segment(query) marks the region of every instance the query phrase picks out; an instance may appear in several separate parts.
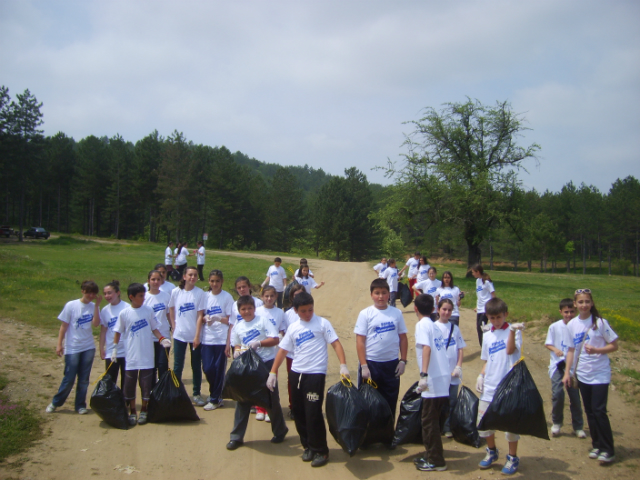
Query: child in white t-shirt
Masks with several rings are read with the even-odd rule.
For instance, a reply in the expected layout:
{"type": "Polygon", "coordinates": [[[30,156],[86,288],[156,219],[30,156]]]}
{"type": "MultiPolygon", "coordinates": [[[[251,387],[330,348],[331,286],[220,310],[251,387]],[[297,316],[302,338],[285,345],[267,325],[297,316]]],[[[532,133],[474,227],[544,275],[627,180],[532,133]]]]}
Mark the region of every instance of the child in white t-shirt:
{"type": "Polygon", "coordinates": [[[453,311],[449,321],[459,327],[459,307],[464,294],[458,287],[454,286],[453,277],[451,271],[445,271],[442,275],[442,282],[440,287],[435,292],[435,301],[438,305],[441,299],[451,299],[453,306],[453,311]]]}
{"type": "MultiPolygon", "coordinates": [[[[241,276],[236,279],[235,284],[235,289],[239,297],[244,296],[251,296],[251,283],[247,276],[241,276]]],[[[233,326],[237,323],[243,320],[242,316],[239,312],[237,302],[233,302],[232,311],[229,322],[230,326],[229,336],[231,335],[233,326]]],[[[257,308],[263,305],[262,300],[254,296],[254,302],[257,308]]]]}
{"type": "MultiPolygon", "coordinates": [[[[297,269],[296,270],[294,274],[294,278],[299,276],[300,270],[303,266],[308,266],[308,260],[305,258],[301,258],[299,264],[299,268],[297,269]]],[[[313,278],[314,278],[314,275],[312,271],[310,269],[309,272],[309,276],[313,278]]]]}
{"type": "MultiPolygon", "coordinates": [[[[417,283],[412,287],[416,295],[422,293],[430,295],[435,299],[436,294],[437,290],[442,286],[442,282],[436,278],[437,273],[437,269],[434,267],[429,267],[428,272],[428,279],[424,281],[417,283]]],[[[430,317],[432,321],[437,321],[437,313],[434,307],[434,311],[431,313],[430,317]]]]}
{"type": "Polygon", "coordinates": [[[92,281],[84,281],[81,286],[82,295],[80,299],[68,302],[58,317],[61,322],[56,350],[56,354],[60,357],[64,355],[65,366],[64,371],[64,376],[58,391],[46,409],[46,413],[53,413],[56,409],[64,404],[73,387],[77,376],[78,381],[75,398],[75,410],[80,414],[88,413],[86,406],[86,395],[89,384],[89,379],[95,353],[95,345],[91,326],[98,327],[100,320],[100,305],[102,297],[98,295],[98,285],[92,281]],[[97,300],[94,305],[93,299],[97,300]]]}
{"type": "Polygon", "coordinates": [[[122,336],[126,342],[125,353],[126,365],[125,370],[124,397],[130,408],[129,422],[132,426],[136,424],[142,425],[147,423],[147,407],[152,387],[152,381],[154,365],[154,350],[152,335],[157,338],[164,348],[170,347],[171,341],[163,336],[158,329],[158,325],[155,319],[155,314],[151,308],[144,305],[145,291],[143,284],[134,283],[128,286],[127,292],[131,305],[120,313],[115,327],[114,344],[111,355],[111,361],[117,361],[118,345],[122,336]],[[136,384],[138,380],[141,389],[142,405],[140,417],[137,417],[136,406],[136,384]]]}
{"type": "Polygon", "coordinates": [[[199,281],[204,281],[203,270],[205,262],[205,257],[206,253],[203,241],[198,241],[197,243],[198,249],[194,252],[196,256],[197,268],[199,277],[199,281]]]}
{"type": "Polygon", "coordinates": [[[446,342],[447,338],[439,328],[435,326],[429,315],[434,309],[434,302],[432,296],[427,294],[419,294],[414,301],[414,310],[419,319],[415,329],[416,352],[420,376],[418,387],[422,398],[422,437],[426,451],[423,457],[416,459],[415,464],[417,469],[423,471],[443,471],[447,468],[444,455],[440,429],[440,417],[442,412],[448,405],[450,383],[452,378],[447,353],[446,342]]]}
{"type": "MultiPolygon", "coordinates": [[[[568,328],[572,337],[566,357],[566,364],[574,366],[592,440],[592,448],[589,453],[589,458],[598,460],[601,465],[609,464],[615,460],[613,435],[607,411],[608,390],[611,379],[611,370],[608,355],[618,349],[617,335],[611,328],[609,324],[599,313],[594,303],[590,289],[580,289],[575,291],[574,302],[579,315],[568,323],[568,328]]],[[[564,385],[568,387],[571,383],[569,370],[565,369],[563,380],[564,385]]]]}
{"type": "Polygon", "coordinates": [[[174,256],[172,253],[172,248],[174,244],[173,241],[169,241],[165,250],[164,258],[164,265],[167,271],[168,270],[172,270],[173,268],[173,262],[174,256]]]}
{"type": "MultiPolygon", "coordinates": [[[[521,358],[523,323],[510,324],[506,322],[508,314],[508,308],[505,302],[498,298],[492,298],[485,306],[488,319],[492,326],[484,334],[482,345],[481,359],[485,361],[481,374],[477,377],[476,390],[482,394],[480,398],[477,421],[478,425],[492,401],[496,388],[512,367],[521,358]]],[[[515,473],[519,466],[519,458],[517,454],[519,435],[505,431],[506,439],[509,444],[509,453],[506,458],[507,460],[502,470],[503,474],[510,475],[515,473]]],[[[499,453],[496,447],[494,431],[479,431],[479,436],[487,440],[486,457],[479,463],[480,469],[486,469],[499,459],[499,453]]]]}
{"type": "Polygon", "coordinates": [[[416,280],[416,284],[426,280],[429,278],[428,273],[430,268],[431,268],[426,257],[427,256],[421,256],[419,260],[419,264],[417,269],[416,280]]]}
{"type": "Polygon", "coordinates": [[[120,342],[117,354],[117,362],[111,362],[111,359],[107,357],[107,353],[111,353],[113,349],[114,328],[115,328],[119,313],[124,309],[129,307],[129,304],[121,300],[120,286],[119,281],[114,280],[105,286],[103,290],[104,298],[108,303],[100,312],[100,320],[101,330],[99,340],[99,350],[101,359],[105,361],[106,374],[109,374],[115,384],[116,383],[120,372],[120,388],[124,389],[125,367],[125,341],[120,342]]]}
{"type": "MultiPolygon", "coordinates": [[[[253,297],[247,295],[239,298],[237,302],[240,313],[244,320],[236,324],[232,332],[232,343],[234,347],[234,359],[239,357],[244,351],[250,348],[256,351],[268,369],[272,368],[279,340],[278,331],[269,319],[255,315],[255,305],[253,297]]],[[[230,440],[226,446],[227,450],[234,450],[242,445],[252,405],[250,403],[236,402],[236,407],[233,430],[230,435],[230,440]]],[[[271,440],[272,443],[282,443],[288,431],[285,423],[280,403],[277,386],[271,392],[271,408],[266,410],[270,418],[273,436],[271,440]]]]}
{"type": "Polygon", "coordinates": [[[382,278],[382,276],[388,265],[387,264],[387,259],[386,257],[382,257],[381,261],[373,267],[373,269],[376,273],[378,277],[378,278],[382,278]]]}
{"type": "MultiPolygon", "coordinates": [[[[171,323],[168,315],[171,296],[170,292],[165,291],[161,289],[164,280],[162,274],[157,270],[151,270],[148,275],[148,288],[145,298],[144,304],[153,310],[155,315],[155,319],[158,325],[158,329],[164,338],[170,339],[173,326],[171,323]]],[[[152,380],[152,389],[156,384],[158,379],[168,371],[169,365],[169,358],[170,348],[164,348],[155,336],[151,336],[154,342],[154,370],[152,380]]]]}
{"type": "Polygon", "coordinates": [[[276,288],[277,295],[277,307],[282,308],[283,293],[287,284],[287,278],[285,270],[281,265],[282,261],[280,257],[276,257],[274,260],[274,264],[268,270],[265,281],[262,284],[262,288],[268,284],[276,288]]]}
{"type": "Polygon", "coordinates": [[[398,272],[396,266],[396,260],[392,258],[388,262],[388,266],[382,275],[382,277],[387,283],[389,287],[390,294],[389,301],[389,306],[395,307],[396,303],[398,287],[398,272]]]}
{"type": "MultiPolygon", "coordinates": [[[[291,368],[293,360],[293,352],[288,352],[286,356],[287,381],[289,404],[289,411],[288,415],[290,419],[294,419],[294,415],[292,405],[291,383],[289,379],[291,372],[291,368]]],[[[285,312],[284,317],[280,332],[282,339],[289,327],[299,320],[299,317],[294,308],[292,306],[285,312]]],[[[294,298],[299,294],[306,291],[302,285],[294,284],[289,290],[289,304],[293,305],[294,298]]]]}
{"type": "Polygon", "coordinates": [[[293,306],[300,319],[289,327],[274,361],[266,386],[273,392],[277,387],[277,371],[289,351],[293,351],[294,357],[289,379],[292,392],[292,403],[295,424],[304,450],[302,461],[311,462],[312,467],[319,467],[327,464],[329,451],[326,436],[326,429],[322,411],[325,389],[325,382],[328,363],[327,344],[331,344],[340,362],[340,375],[349,377],[344,350],[330,322],[314,314],[314,300],[310,294],[303,292],[293,298],[293,306]]]}
{"type": "Polygon", "coordinates": [[[314,278],[309,275],[309,267],[305,265],[299,269],[299,274],[296,279],[300,285],[304,286],[307,293],[311,294],[311,289],[318,289],[322,287],[326,282],[317,283],[314,278]]]}
{"type": "MultiPolygon", "coordinates": [[[[550,351],[550,360],[549,373],[552,389],[552,436],[559,436],[563,422],[564,412],[565,389],[562,380],[564,376],[566,365],[566,357],[571,341],[571,336],[567,324],[576,316],[573,299],[567,298],[561,301],[559,307],[562,319],[550,325],[544,346],[550,351]]],[[[566,389],[570,400],[570,408],[573,429],[578,438],[586,438],[586,434],[583,429],[583,417],[579,390],[570,386],[566,389]]]]}
{"type": "Polygon", "coordinates": [[[485,304],[491,299],[496,297],[495,289],[490,276],[484,272],[482,265],[476,264],[471,269],[472,274],[476,280],[476,285],[477,305],[475,309],[477,315],[476,324],[479,342],[481,347],[482,347],[484,328],[488,323],[488,319],[485,313],[485,304]]]}
{"type": "Polygon", "coordinates": [[[357,353],[360,364],[358,372],[358,387],[369,378],[377,384],[378,392],[386,399],[395,419],[395,414],[400,385],[400,377],[405,371],[408,346],[407,329],[401,312],[396,308],[388,305],[389,287],[386,281],[382,279],[374,279],[370,286],[370,293],[374,304],[359,313],[355,327],[357,353]]]}

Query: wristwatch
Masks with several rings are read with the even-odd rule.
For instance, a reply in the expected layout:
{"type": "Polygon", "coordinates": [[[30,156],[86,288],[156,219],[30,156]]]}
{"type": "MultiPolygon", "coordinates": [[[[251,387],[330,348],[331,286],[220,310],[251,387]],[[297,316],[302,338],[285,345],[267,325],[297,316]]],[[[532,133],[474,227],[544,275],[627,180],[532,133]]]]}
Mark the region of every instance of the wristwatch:
{"type": "Polygon", "coordinates": [[[407,360],[401,359],[398,361],[401,362],[405,364],[405,365],[407,364],[407,360]]]}
{"type": "Polygon", "coordinates": [[[427,378],[428,376],[428,374],[423,372],[420,373],[420,378],[427,378]]]}

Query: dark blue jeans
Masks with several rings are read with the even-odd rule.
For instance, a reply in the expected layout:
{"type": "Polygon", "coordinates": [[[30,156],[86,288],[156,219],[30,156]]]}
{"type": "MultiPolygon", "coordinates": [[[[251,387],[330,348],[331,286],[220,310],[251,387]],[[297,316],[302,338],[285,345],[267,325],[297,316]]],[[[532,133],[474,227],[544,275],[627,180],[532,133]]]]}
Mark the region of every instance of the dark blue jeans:
{"type": "Polygon", "coordinates": [[[191,365],[193,377],[193,395],[196,396],[200,395],[202,379],[202,367],[201,346],[198,346],[195,350],[192,343],[183,342],[174,338],[174,372],[179,379],[182,380],[182,374],[184,367],[187,346],[190,346],[191,358],[191,365]]]}
{"type": "Polygon", "coordinates": [[[201,345],[202,367],[209,385],[209,401],[215,403],[222,401],[222,391],[225,375],[227,363],[227,358],[225,354],[226,345],[201,345]]]}
{"type": "Polygon", "coordinates": [[[58,393],[53,397],[52,404],[56,407],[60,407],[64,404],[72,389],[77,375],[78,381],[75,398],[75,410],[82,408],[86,408],[86,396],[89,384],[90,374],[95,354],[95,348],[78,353],[65,355],[65,363],[64,376],[59,388],[58,393]]]}

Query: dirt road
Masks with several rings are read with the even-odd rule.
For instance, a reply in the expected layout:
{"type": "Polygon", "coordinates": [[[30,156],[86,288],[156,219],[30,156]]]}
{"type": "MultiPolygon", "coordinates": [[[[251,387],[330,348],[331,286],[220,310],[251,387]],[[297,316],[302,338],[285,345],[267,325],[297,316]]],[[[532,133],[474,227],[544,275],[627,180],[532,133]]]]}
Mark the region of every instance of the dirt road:
{"type": "MultiPolygon", "coordinates": [[[[417,471],[412,460],[424,450],[418,445],[402,446],[391,452],[379,445],[349,458],[329,435],[330,462],[325,468],[313,469],[299,459],[302,451],[292,420],[287,421],[290,431],[284,443],[278,445],[270,444],[270,425],[251,419],[243,447],[233,452],[225,450],[233,420],[233,402],[226,401],[224,408],[209,412],[197,409],[201,419],[199,423],[139,426],[127,431],[107,427],[93,412],[83,417],[73,413],[72,401],[47,418],[45,437],[25,453],[0,465],[0,478],[75,480],[93,478],[183,479],[188,480],[221,478],[256,479],[314,479],[425,478],[430,475],[440,478],[486,479],[500,477],[499,467],[484,472],[476,467],[485,452],[444,438],[445,457],[448,463],[448,472],[429,474],[417,471]]],[[[609,467],[602,467],[586,457],[591,440],[580,440],[569,434],[570,426],[564,428],[565,435],[548,441],[525,437],[520,442],[521,469],[514,477],[534,479],[600,479],[614,476],[621,480],[640,477],[640,434],[637,408],[623,401],[616,391],[611,391],[609,399],[610,415],[616,443],[617,462],[609,467]]],[[[30,400],[43,410],[56,390],[62,375],[63,362],[52,354],[42,353],[44,347],[53,350],[56,338],[46,337],[16,321],[1,320],[0,325],[0,359],[3,369],[15,383],[11,384],[13,398],[30,400]]],[[[332,322],[345,348],[349,367],[355,376],[357,361],[353,328],[359,311],[371,304],[368,286],[374,275],[368,264],[340,263],[313,260],[311,264],[317,280],[327,282],[324,287],[314,292],[317,313],[332,322]]],[[[541,338],[524,331],[524,356],[544,399],[547,416],[550,412],[550,383],[547,375],[548,353],[541,338]]],[[[461,328],[468,345],[463,366],[465,384],[472,387],[481,368],[471,295],[461,312],[461,328]]],[[[401,396],[418,378],[413,333],[416,319],[410,306],[404,312],[410,339],[409,365],[401,383],[401,396]]],[[[337,382],[339,365],[331,348],[327,387],[337,382]]],[[[281,398],[286,413],[286,375],[279,375],[281,398]]],[[[91,377],[94,381],[103,372],[103,364],[97,357],[91,377]]],[[[506,442],[502,434],[497,435],[502,465],[506,451],[506,442]]],[[[183,373],[187,391],[191,386],[189,368],[183,373]]]]}

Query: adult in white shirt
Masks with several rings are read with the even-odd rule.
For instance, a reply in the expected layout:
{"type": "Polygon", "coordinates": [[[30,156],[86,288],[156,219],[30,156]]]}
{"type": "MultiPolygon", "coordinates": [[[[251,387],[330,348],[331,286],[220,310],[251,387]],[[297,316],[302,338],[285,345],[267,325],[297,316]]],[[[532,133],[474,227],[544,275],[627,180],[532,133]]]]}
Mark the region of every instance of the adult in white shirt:
{"type": "Polygon", "coordinates": [[[283,304],[282,302],[283,294],[287,284],[287,278],[285,270],[281,265],[282,261],[280,257],[276,257],[274,260],[274,264],[268,270],[265,281],[262,284],[263,288],[267,283],[275,288],[277,293],[277,301],[276,303],[278,308],[282,308],[283,304]]]}
{"type": "Polygon", "coordinates": [[[198,249],[194,252],[196,256],[197,264],[197,268],[199,277],[199,281],[204,281],[203,272],[205,261],[205,249],[203,241],[198,241],[197,243],[198,249]]]}

